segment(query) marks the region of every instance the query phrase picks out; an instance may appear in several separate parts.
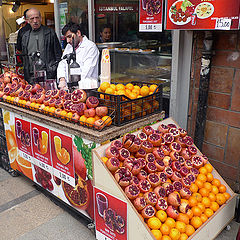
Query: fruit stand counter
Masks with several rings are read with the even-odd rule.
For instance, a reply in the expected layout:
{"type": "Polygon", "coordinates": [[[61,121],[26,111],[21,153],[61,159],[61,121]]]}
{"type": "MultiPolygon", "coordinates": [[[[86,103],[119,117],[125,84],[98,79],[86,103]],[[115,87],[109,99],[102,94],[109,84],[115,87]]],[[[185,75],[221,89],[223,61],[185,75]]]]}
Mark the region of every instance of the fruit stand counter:
{"type": "Polygon", "coordinates": [[[169,118],[145,128],[133,134],[128,134],[123,137],[93,150],[93,169],[95,193],[95,222],[97,239],[127,239],[132,240],[136,239],[143,240],[162,239],[162,235],[169,235],[163,239],[195,239],[193,240],[214,239],[234,217],[236,201],[236,195],[212,166],[206,157],[195,146],[185,130],[181,129],[173,119],[169,118]],[[136,138],[143,140],[145,136],[152,144],[152,150],[142,142],[138,151],[136,138]],[[151,135],[162,133],[162,147],[156,148],[157,142],[157,137],[152,138],[151,135]],[[193,155],[190,162],[187,158],[186,149],[191,149],[193,155]],[[111,149],[119,146],[119,155],[110,157],[115,154],[111,149]],[[145,149],[145,158],[138,156],[143,148],[145,149]],[[135,156],[123,159],[123,148],[127,155],[135,156]],[[167,151],[170,150],[171,160],[178,156],[179,160],[171,161],[167,151]],[[181,144],[179,132],[184,140],[181,144]],[[207,191],[210,185],[211,190],[207,191]]]}
{"type": "Polygon", "coordinates": [[[106,127],[100,131],[85,127],[77,123],[67,121],[60,118],[57,118],[11,104],[4,102],[0,102],[0,106],[3,115],[7,146],[10,164],[13,169],[22,173],[27,177],[72,207],[85,216],[90,219],[94,219],[93,208],[93,187],[92,182],[93,178],[92,163],[92,149],[99,146],[102,143],[110,139],[115,138],[129,131],[132,131],[143,126],[164,118],[164,112],[152,115],[147,117],[120,127],[112,126],[106,127]]]}

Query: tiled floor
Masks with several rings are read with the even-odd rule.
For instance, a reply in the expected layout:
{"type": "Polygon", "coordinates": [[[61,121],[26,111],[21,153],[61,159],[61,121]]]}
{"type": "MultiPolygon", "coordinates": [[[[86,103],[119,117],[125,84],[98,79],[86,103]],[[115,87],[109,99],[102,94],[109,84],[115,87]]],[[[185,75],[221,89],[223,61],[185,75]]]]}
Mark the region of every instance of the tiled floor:
{"type": "MultiPolygon", "coordinates": [[[[60,207],[48,197],[44,195],[41,191],[38,191],[31,181],[21,176],[13,178],[4,170],[0,168],[0,239],[15,240],[69,240],[67,239],[90,240],[95,239],[94,231],[87,228],[87,221],[73,212],[69,212],[67,208],[63,205],[60,207]]],[[[223,230],[220,235],[215,239],[219,240],[235,240],[237,233],[240,224],[233,221],[231,221],[229,230],[223,230]]]]}

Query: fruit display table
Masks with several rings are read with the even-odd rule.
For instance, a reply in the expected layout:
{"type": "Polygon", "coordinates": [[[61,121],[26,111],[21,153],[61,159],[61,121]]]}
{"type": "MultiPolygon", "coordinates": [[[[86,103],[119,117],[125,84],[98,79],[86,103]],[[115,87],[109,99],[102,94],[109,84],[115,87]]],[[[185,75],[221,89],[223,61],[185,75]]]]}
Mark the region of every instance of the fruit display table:
{"type": "Polygon", "coordinates": [[[4,102],[0,102],[0,108],[2,109],[9,159],[12,168],[20,172],[39,185],[88,218],[94,220],[93,207],[93,187],[92,182],[94,178],[92,168],[92,150],[106,141],[120,136],[127,132],[132,131],[143,126],[164,118],[164,112],[152,115],[147,117],[120,127],[113,126],[107,127],[100,131],[85,127],[79,124],[58,118],[28,109],[4,102]]]}
{"type": "MultiPolygon", "coordinates": [[[[181,164],[178,171],[182,175],[176,174],[178,166],[174,160],[170,164],[169,157],[166,152],[161,156],[162,152],[153,149],[153,156],[149,150],[149,159],[146,160],[145,167],[140,168],[135,156],[140,154],[139,150],[136,152],[137,141],[132,140],[137,137],[141,139],[146,135],[146,131],[140,130],[133,135],[129,135],[94,149],[93,152],[93,163],[95,194],[95,209],[96,231],[97,239],[112,239],[112,235],[119,239],[142,239],[147,240],[160,239],[164,235],[169,235],[163,239],[214,239],[233,218],[234,216],[236,201],[236,195],[226,183],[223,179],[194,145],[193,142],[189,145],[195,154],[195,161],[192,157],[192,165],[186,160],[181,159],[181,164]],[[127,149],[131,157],[124,160],[123,148],[127,149]],[[113,152],[114,147],[119,148],[119,155],[113,152]],[[210,186],[213,188],[206,193],[206,188],[210,186]],[[192,180],[189,184],[187,178],[192,180]],[[155,156],[156,160],[151,160],[155,156]],[[171,190],[170,185],[174,188],[171,190]],[[139,173],[138,169],[142,169],[139,173]],[[167,175],[167,179],[163,178],[167,175]]],[[[172,132],[173,136],[180,132],[170,129],[178,124],[169,118],[150,126],[155,130],[172,132]]],[[[168,132],[164,135],[165,147],[166,151],[168,143],[171,149],[175,148],[171,142],[167,143],[168,132]]],[[[185,149],[185,153],[181,155],[187,158],[185,149]]],[[[186,142],[180,146],[186,147],[186,142]]],[[[177,151],[177,144],[174,144],[177,151]]],[[[172,160],[175,155],[171,155],[172,160]]],[[[142,159],[140,165],[142,167],[142,159]]],[[[184,136],[184,131],[181,130],[184,136]]]]}

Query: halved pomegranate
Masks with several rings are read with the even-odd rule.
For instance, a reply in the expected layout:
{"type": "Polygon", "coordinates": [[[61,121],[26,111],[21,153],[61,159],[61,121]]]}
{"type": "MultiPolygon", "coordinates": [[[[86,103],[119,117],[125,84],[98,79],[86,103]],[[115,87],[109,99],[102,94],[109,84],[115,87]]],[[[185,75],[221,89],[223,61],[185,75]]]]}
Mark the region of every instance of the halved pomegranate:
{"type": "Polygon", "coordinates": [[[151,187],[151,185],[148,180],[140,180],[139,184],[139,188],[142,193],[145,193],[149,191],[151,187]]]}
{"type": "Polygon", "coordinates": [[[145,198],[143,197],[137,197],[134,201],[133,203],[135,207],[138,211],[140,211],[145,208],[147,204],[145,198]]]}
{"type": "Polygon", "coordinates": [[[161,124],[158,126],[158,130],[163,133],[167,133],[168,131],[168,129],[167,125],[163,124],[161,124]]]}
{"type": "Polygon", "coordinates": [[[120,167],[119,170],[118,168],[114,174],[114,176],[116,180],[120,186],[125,187],[129,185],[130,185],[130,183],[132,179],[132,174],[129,170],[128,168],[124,167],[120,167]]]}
{"type": "Polygon", "coordinates": [[[204,163],[203,157],[199,155],[195,155],[191,158],[193,166],[194,167],[198,169],[203,166],[203,161],[204,163]]]}
{"type": "MultiPolygon", "coordinates": [[[[127,149],[123,148],[119,149],[119,159],[120,161],[124,161],[126,159],[130,157],[130,153],[127,149]]],[[[111,146],[115,146],[117,144],[111,144],[111,146]]]]}
{"type": "Polygon", "coordinates": [[[151,185],[153,187],[157,187],[161,183],[159,175],[155,173],[150,173],[149,175],[148,173],[147,179],[151,185]]]}
{"type": "Polygon", "coordinates": [[[147,205],[141,212],[142,216],[145,218],[150,218],[154,216],[156,212],[155,208],[153,206],[149,205],[147,205]]]}
{"type": "Polygon", "coordinates": [[[155,147],[161,146],[162,140],[161,135],[156,133],[153,133],[148,136],[148,141],[155,147]]]}
{"type": "Polygon", "coordinates": [[[157,203],[158,198],[156,194],[153,192],[148,192],[143,195],[143,196],[145,199],[147,204],[149,204],[153,206],[157,203]]]}
{"type": "Polygon", "coordinates": [[[154,129],[150,126],[146,126],[141,130],[148,135],[148,136],[152,134],[154,131],[154,129]]]}
{"type": "Polygon", "coordinates": [[[140,193],[140,190],[137,185],[133,184],[132,184],[128,186],[127,186],[124,191],[125,191],[125,193],[129,199],[133,200],[133,199],[137,198],[140,193]]]}
{"type": "Polygon", "coordinates": [[[158,198],[158,200],[155,206],[157,210],[162,210],[166,211],[168,207],[167,201],[162,197],[158,198]]]}

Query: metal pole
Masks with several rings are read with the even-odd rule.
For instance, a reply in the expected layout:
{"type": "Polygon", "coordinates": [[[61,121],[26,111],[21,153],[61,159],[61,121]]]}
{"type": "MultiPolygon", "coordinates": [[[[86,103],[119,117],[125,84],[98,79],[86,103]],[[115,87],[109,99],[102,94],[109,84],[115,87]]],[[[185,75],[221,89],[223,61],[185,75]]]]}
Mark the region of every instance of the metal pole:
{"type": "Polygon", "coordinates": [[[205,31],[204,46],[204,48],[202,52],[201,67],[200,74],[200,78],[199,93],[197,110],[196,123],[195,128],[194,141],[196,145],[199,149],[201,152],[203,143],[204,137],[204,133],[206,120],[207,108],[208,93],[209,87],[210,77],[211,67],[212,51],[213,39],[212,32],[210,31],[205,31]]]}
{"type": "Polygon", "coordinates": [[[3,19],[2,1],[3,0],[0,0],[0,61],[3,60],[1,61],[7,60],[7,53],[6,42],[4,26],[3,19]]]}
{"type": "Polygon", "coordinates": [[[55,31],[59,40],[61,40],[60,37],[61,36],[60,31],[60,26],[59,11],[59,2],[58,0],[54,0],[54,15],[55,27],[55,31]]]}

